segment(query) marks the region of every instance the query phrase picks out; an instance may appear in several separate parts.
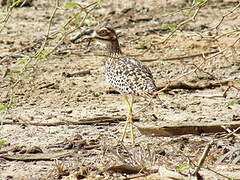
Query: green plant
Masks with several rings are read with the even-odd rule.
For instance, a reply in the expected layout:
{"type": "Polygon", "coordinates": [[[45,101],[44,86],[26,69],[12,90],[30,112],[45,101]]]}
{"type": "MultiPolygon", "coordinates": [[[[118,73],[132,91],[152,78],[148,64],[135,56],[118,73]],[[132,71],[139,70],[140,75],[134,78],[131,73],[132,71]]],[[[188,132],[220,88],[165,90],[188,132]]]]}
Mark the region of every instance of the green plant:
{"type": "Polygon", "coordinates": [[[239,104],[240,103],[236,100],[232,100],[227,103],[227,107],[228,107],[235,104],[239,104]]]}
{"type": "Polygon", "coordinates": [[[171,30],[177,27],[177,25],[175,24],[167,24],[167,25],[160,28],[163,30],[171,30]]]}
{"type": "Polygon", "coordinates": [[[182,164],[179,164],[178,168],[176,169],[179,171],[191,170],[189,169],[191,168],[190,164],[184,164],[186,163],[182,164]]]}
{"type": "Polygon", "coordinates": [[[7,104],[1,104],[0,107],[0,111],[4,111],[7,107],[7,104]]]}
{"type": "Polygon", "coordinates": [[[0,140],[0,147],[6,144],[7,143],[3,140],[0,140]]]}

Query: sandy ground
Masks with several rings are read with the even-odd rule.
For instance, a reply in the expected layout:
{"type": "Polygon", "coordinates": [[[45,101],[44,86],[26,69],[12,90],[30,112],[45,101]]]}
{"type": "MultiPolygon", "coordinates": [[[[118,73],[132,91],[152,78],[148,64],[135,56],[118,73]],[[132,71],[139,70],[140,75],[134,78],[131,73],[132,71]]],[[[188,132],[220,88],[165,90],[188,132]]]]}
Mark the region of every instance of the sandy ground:
{"type": "MultiPolygon", "coordinates": [[[[147,65],[151,70],[157,85],[160,86],[174,80],[195,85],[222,82],[226,80],[239,80],[240,75],[239,42],[235,44],[235,48],[230,48],[222,54],[203,62],[202,54],[192,58],[191,55],[221,50],[233,44],[238,36],[224,36],[214,41],[209,36],[226,33],[239,28],[240,21],[238,9],[225,18],[217,30],[213,28],[219,23],[223,15],[227,13],[238,4],[233,1],[212,1],[200,10],[195,20],[186,24],[177,31],[173,35],[167,42],[161,43],[171,32],[163,27],[170,25],[178,24],[191,15],[189,10],[178,11],[192,6],[191,2],[143,0],[129,1],[122,1],[106,1],[92,11],[81,29],[67,36],[65,41],[46,59],[43,55],[30,63],[25,72],[21,75],[21,70],[25,63],[24,58],[33,56],[43,43],[48,27],[48,23],[54,8],[54,1],[33,2],[33,6],[29,7],[14,8],[11,17],[0,35],[0,104],[6,104],[11,100],[12,104],[9,110],[1,112],[3,124],[0,130],[0,139],[3,143],[0,147],[0,179],[43,179],[82,178],[86,177],[90,179],[123,179],[133,175],[127,172],[106,171],[106,168],[123,163],[139,166],[144,169],[140,174],[149,173],[153,176],[139,178],[146,179],[159,178],[159,167],[164,167],[170,170],[187,173],[190,168],[188,157],[196,164],[208,142],[215,140],[204,165],[205,169],[200,170],[200,174],[206,179],[227,179],[205,168],[208,167],[228,177],[240,178],[240,170],[239,161],[235,165],[232,161],[237,155],[230,155],[221,163],[216,161],[234,147],[239,147],[239,137],[225,133],[163,137],[151,137],[143,135],[136,130],[136,145],[131,145],[129,136],[125,141],[123,146],[118,144],[126,115],[126,108],[122,97],[114,92],[105,82],[104,69],[104,57],[97,55],[105,52],[94,43],[87,49],[87,43],[79,40],[71,44],[70,39],[80,32],[103,23],[107,18],[110,25],[116,28],[123,51],[127,54],[135,55],[147,65]],[[39,157],[53,154],[53,158],[27,161],[9,159],[5,157],[24,157],[30,154],[39,157]],[[69,124],[68,122],[90,121],[94,118],[99,120],[103,117],[121,119],[107,122],[100,122],[78,125],[69,124]],[[63,122],[58,125],[28,125],[32,123],[50,123],[63,122]],[[14,89],[15,93],[11,94],[12,85],[19,80],[14,89]],[[55,153],[64,153],[63,158],[55,153]],[[76,72],[76,76],[66,76],[76,72]],[[168,60],[176,56],[176,60],[168,60]],[[189,58],[180,58],[184,56],[189,56],[189,58]]],[[[240,121],[240,95],[238,89],[230,88],[224,98],[223,94],[229,88],[225,85],[215,87],[207,86],[203,88],[174,88],[159,95],[161,102],[155,98],[152,105],[141,112],[133,114],[136,119],[135,125],[142,127],[150,126],[155,127],[159,126],[185,123],[192,124],[231,123],[240,121]]],[[[50,51],[58,42],[62,36],[58,32],[63,31],[63,26],[77,9],[64,9],[65,2],[61,2],[60,7],[53,18],[50,33],[50,38],[46,45],[46,51],[50,51]]],[[[134,113],[149,103],[147,99],[135,97],[134,113]]],[[[2,7],[1,18],[6,14],[6,7],[2,7]]],[[[73,28],[76,24],[77,20],[70,23],[68,27],[73,28]]],[[[87,0],[79,3],[86,5],[94,1],[87,0]]]]}

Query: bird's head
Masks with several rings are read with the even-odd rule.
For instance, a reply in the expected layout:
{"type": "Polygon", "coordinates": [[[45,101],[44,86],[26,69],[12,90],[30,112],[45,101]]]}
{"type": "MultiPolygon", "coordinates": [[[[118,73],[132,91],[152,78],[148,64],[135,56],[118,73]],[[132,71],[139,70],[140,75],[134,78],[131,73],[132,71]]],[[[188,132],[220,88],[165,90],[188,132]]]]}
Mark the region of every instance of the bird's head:
{"type": "Polygon", "coordinates": [[[120,48],[118,40],[117,35],[114,29],[104,26],[106,27],[99,27],[94,30],[91,36],[87,37],[87,38],[89,41],[88,46],[89,46],[92,40],[97,40],[97,42],[104,46],[110,54],[120,54],[122,53],[120,48]]]}
{"type": "Polygon", "coordinates": [[[108,27],[103,27],[95,29],[91,37],[91,39],[95,39],[101,41],[99,42],[104,42],[115,41],[117,39],[117,35],[115,31],[112,28],[108,27]]]}

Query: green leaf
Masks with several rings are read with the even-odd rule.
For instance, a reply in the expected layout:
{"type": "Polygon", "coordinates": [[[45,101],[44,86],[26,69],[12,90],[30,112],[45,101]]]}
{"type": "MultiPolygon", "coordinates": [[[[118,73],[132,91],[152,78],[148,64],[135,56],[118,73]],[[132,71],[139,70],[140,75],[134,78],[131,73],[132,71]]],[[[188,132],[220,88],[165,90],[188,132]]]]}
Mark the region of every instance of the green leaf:
{"type": "Polygon", "coordinates": [[[18,0],[14,2],[13,1],[12,6],[17,6],[23,2],[22,0],[18,0]]]}
{"type": "Polygon", "coordinates": [[[82,18],[83,18],[81,14],[80,13],[76,13],[74,17],[74,21],[76,24],[80,24],[78,23],[81,22],[82,18]]]}
{"type": "Polygon", "coordinates": [[[1,104],[0,107],[0,111],[2,111],[6,109],[7,107],[7,105],[5,104],[1,104]]]}
{"type": "Polygon", "coordinates": [[[72,8],[78,5],[78,3],[74,2],[70,2],[66,4],[65,7],[68,8],[72,8]]]}
{"type": "Polygon", "coordinates": [[[5,144],[7,143],[3,140],[0,140],[0,147],[4,145],[5,144]]]}
{"type": "Polygon", "coordinates": [[[103,0],[98,0],[97,2],[98,6],[101,6],[103,4],[103,0]]]}
{"type": "Polygon", "coordinates": [[[25,63],[25,62],[30,60],[30,58],[28,57],[24,57],[26,58],[21,58],[16,62],[19,64],[25,63]]]}
{"type": "Polygon", "coordinates": [[[46,58],[47,58],[48,54],[49,56],[50,48],[45,47],[44,49],[38,52],[37,53],[35,56],[38,60],[42,60],[46,58]]]}
{"type": "Polygon", "coordinates": [[[232,100],[228,102],[227,106],[232,106],[230,105],[238,104],[238,101],[236,100],[232,100]]]}
{"type": "Polygon", "coordinates": [[[16,73],[8,73],[7,76],[10,77],[15,77],[16,75],[16,73]]]}
{"type": "Polygon", "coordinates": [[[178,26],[175,24],[169,24],[160,28],[163,30],[170,30],[176,28],[178,26]]]}
{"type": "Polygon", "coordinates": [[[177,168],[179,171],[188,170],[192,167],[188,164],[179,164],[179,167],[177,168]]]}
{"type": "Polygon", "coordinates": [[[198,3],[202,3],[206,1],[207,0],[193,0],[198,3]]]}

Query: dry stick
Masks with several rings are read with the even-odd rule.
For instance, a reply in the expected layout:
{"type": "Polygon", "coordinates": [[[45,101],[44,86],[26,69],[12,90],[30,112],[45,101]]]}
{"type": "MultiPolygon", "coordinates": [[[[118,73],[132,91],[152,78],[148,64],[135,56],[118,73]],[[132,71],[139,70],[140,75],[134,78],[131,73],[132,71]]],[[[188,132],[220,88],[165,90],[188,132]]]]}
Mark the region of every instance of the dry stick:
{"type": "MultiPolygon", "coordinates": [[[[182,75],[181,75],[175,79],[169,82],[166,86],[169,86],[169,84],[180,79],[185,76],[186,76],[195,72],[204,65],[206,61],[212,59],[212,58],[217,56],[223,53],[229,49],[230,48],[234,46],[235,46],[235,45],[240,39],[240,37],[239,37],[234,41],[235,42],[224,49],[220,51],[215,54],[212,55],[208,57],[207,58],[203,57],[203,60],[201,64],[196,68],[182,75]]],[[[240,90],[240,88],[236,87],[235,88],[240,90]]]]}
{"type": "MultiPolygon", "coordinates": [[[[208,167],[205,168],[204,166],[203,168],[211,171],[219,175],[220,176],[224,177],[228,179],[233,179],[220,173],[213,170],[208,167]]],[[[180,151],[183,156],[187,158],[192,165],[196,167],[195,163],[191,160],[191,158],[182,151],[180,151]]],[[[204,152],[206,151],[209,145],[211,146],[213,144],[213,140],[211,143],[207,145],[204,152]]],[[[178,149],[176,149],[171,143],[170,146],[174,149],[175,149],[176,152],[180,150],[178,149]]],[[[204,154],[205,153],[203,153],[202,158],[204,154]]],[[[212,147],[208,148],[210,149],[212,147]]],[[[201,158],[200,159],[201,161],[201,158]]]]}
{"type": "Polygon", "coordinates": [[[240,127],[237,128],[233,131],[228,128],[229,127],[223,126],[221,127],[226,130],[229,134],[226,136],[228,137],[232,135],[233,135],[237,138],[240,139],[240,135],[236,134],[236,132],[240,130],[240,127]]]}
{"type": "Polygon", "coordinates": [[[240,32],[240,29],[236,29],[234,30],[233,30],[229,32],[221,34],[217,36],[211,36],[211,38],[214,38],[212,39],[217,40],[225,36],[227,36],[237,32],[240,32]]]}
{"type": "Polygon", "coordinates": [[[233,84],[230,86],[238,90],[239,91],[240,91],[240,87],[237,87],[237,86],[233,84]]]}
{"type": "Polygon", "coordinates": [[[208,0],[207,0],[203,2],[199,4],[199,5],[193,15],[193,16],[185,20],[178,24],[176,28],[161,42],[164,43],[177,31],[177,30],[185,24],[192,21],[195,21],[195,19],[197,15],[201,8],[205,6],[208,0]]]}
{"type": "Polygon", "coordinates": [[[84,70],[80,71],[71,73],[63,72],[62,74],[63,76],[68,78],[71,77],[83,76],[91,74],[91,71],[89,70],[84,70]]]}
{"type": "MultiPolygon", "coordinates": [[[[214,57],[215,57],[220,54],[221,54],[226,51],[230,48],[234,47],[236,43],[240,40],[240,37],[239,37],[234,41],[235,42],[224,49],[213,55],[207,58],[204,58],[205,61],[202,62],[204,62],[208,60],[213,58],[214,57]]],[[[240,88],[239,88],[235,86],[233,87],[236,88],[238,90],[240,90],[240,88]]],[[[225,93],[224,91],[223,96],[226,96],[226,92],[225,93]]],[[[229,87],[228,91],[230,89],[229,87]]]]}
{"type": "Polygon", "coordinates": [[[208,60],[212,58],[217,56],[217,55],[221,54],[230,48],[234,46],[235,46],[235,45],[240,39],[240,37],[239,37],[234,41],[235,42],[224,49],[213,55],[209,57],[205,58],[205,60],[208,60]]]}
{"type": "Polygon", "coordinates": [[[98,1],[96,1],[82,8],[85,9],[86,9],[94,5],[97,5],[98,1]]]}
{"type": "Polygon", "coordinates": [[[195,170],[194,169],[193,175],[197,176],[195,175],[197,175],[205,160],[212,146],[213,142],[212,140],[205,148],[203,153],[200,159],[199,158],[198,164],[195,170]]]}
{"type": "MultiPolygon", "coordinates": [[[[12,105],[14,97],[14,90],[16,86],[21,80],[20,77],[13,85],[11,88],[8,93],[10,92],[10,97],[9,101],[6,106],[6,109],[4,110],[0,120],[1,123],[0,124],[2,126],[4,124],[3,121],[4,120],[6,116],[10,106],[12,105]]],[[[21,76],[23,72],[21,72],[20,75],[21,76]]]]}
{"type": "Polygon", "coordinates": [[[218,79],[220,82],[219,78],[218,78],[212,74],[206,71],[205,71],[199,67],[195,64],[192,65],[195,67],[196,67],[196,69],[214,78],[214,79],[218,79]]]}
{"type": "Polygon", "coordinates": [[[12,155],[4,154],[0,155],[0,158],[2,158],[6,160],[13,161],[13,160],[16,161],[37,161],[48,160],[52,160],[60,158],[72,156],[74,153],[74,151],[69,151],[67,152],[59,152],[44,154],[26,154],[16,155],[12,155]]]}
{"type": "Polygon", "coordinates": [[[231,88],[231,86],[226,87],[228,88],[223,92],[223,97],[226,98],[227,97],[227,93],[231,88]]]}
{"type": "MultiPolygon", "coordinates": [[[[182,151],[184,150],[180,150],[180,149],[173,146],[173,144],[170,144],[165,142],[165,145],[166,143],[168,147],[169,145],[173,148],[175,152],[178,152],[182,154],[180,155],[183,155],[186,159],[187,157],[188,162],[189,161],[191,167],[192,164],[195,168],[196,166],[193,160],[187,155],[182,151]]],[[[183,174],[181,175],[187,176],[187,174],[183,174]]],[[[164,144],[163,145],[164,147],[164,144]]]]}
{"type": "Polygon", "coordinates": [[[212,39],[210,40],[215,41],[225,36],[228,36],[234,33],[240,32],[240,29],[239,28],[234,30],[218,35],[213,35],[203,36],[201,33],[195,32],[195,34],[199,35],[201,38],[212,39]]]}
{"type": "Polygon", "coordinates": [[[183,8],[178,10],[175,12],[171,12],[164,14],[159,17],[161,17],[174,16],[172,15],[176,16],[177,13],[182,13],[180,12],[184,11],[195,8],[195,7],[199,5],[197,4],[193,5],[190,9],[190,7],[183,8]]]}
{"type": "Polygon", "coordinates": [[[183,74],[171,81],[169,81],[169,82],[166,86],[166,90],[167,88],[171,83],[180,79],[183,77],[184,77],[197,71],[197,69],[201,67],[205,62],[204,60],[199,66],[199,67],[192,70],[184,74],[183,74]]]}
{"type": "MultiPolygon", "coordinates": [[[[54,47],[46,56],[48,56],[53,52],[54,52],[56,48],[60,45],[61,45],[65,38],[65,37],[78,29],[78,27],[74,29],[69,31],[63,35],[58,43],[54,47]]],[[[96,6],[93,7],[93,8],[88,11],[84,9],[85,15],[82,20],[80,24],[78,25],[81,26],[82,26],[88,16],[90,12],[96,8],[96,6]]],[[[90,4],[93,5],[97,3],[95,3],[90,4]]],[[[91,6],[86,6],[89,7],[91,6]]],[[[70,20],[72,20],[71,18],[70,20]]]]}
{"type": "MultiPolygon", "coordinates": [[[[5,111],[4,111],[0,121],[1,121],[1,125],[3,125],[3,121],[7,113],[9,108],[12,104],[14,96],[14,92],[15,88],[20,81],[22,80],[22,76],[24,72],[25,72],[27,67],[33,60],[33,58],[30,58],[27,62],[23,67],[19,75],[19,77],[16,82],[12,85],[11,90],[10,88],[11,93],[9,102],[7,103],[7,107],[5,111]]],[[[45,45],[48,38],[48,36],[49,32],[48,31],[46,38],[44,45],[45,45]]],[[[40,52],[36,53],[35,58],[44,48],[43,46],[40,52]]],[[[15,5],[14,3],[10,8],[12,9],[15,5]]],[[[58,5],[58,1],[60,0],[56,0],[56,5],[58,5]]],[[[54,14],[57,12],[55,12],[57,8],[55,8],[54,11],[53,15],[54,14]]],[[[51,25],[51,21],[52,21],[51,19],[50,22],[49,22],[51,25]]],[[[50,25],[49,25],[49,29],[50,29],[50,25]]],[[[53,17],[51,17],[52,20],[53,17]]],[[[1,33],[1,29],[0,31],[1,33]]]]}
{"type": "Polygon", "coordinates": [[[181,56],[180,54],[180,56],[172,57],[163,58],[159,57],[154,58],[150,59],[141,59],[142,62],[151,62],[159,60],[164,61],[169,61],[180,60],[188,58],[192,58],[200,56],[213,54],[219,52],[219,50],[215,50],[217,51],[212,51],[200,53],[198,53],[190,55],[181,56]]]}
{"type": "Polygon", "coordinates": [[[3,23],[2,27],[0,29],[0,34],[4,28],[5,28],[6,24],[8,21],[11,15],[13,9],[16,3],[13,3],[9,8],[8,12],[4,19],[3,19],[1,23],[3,23]]]}
{"type": "MultiPolygon", "coordinates": [[[[212,51],[200,53],[198,53],[190,55],[183,56],[179,55],[181,56],[171,57],[165,57],[167,58],[158,57],[150,59],[149,58],[147,59],[140,59],[140,61],[145,62],[151,62],[160,60],[161,61],[168,61],[181,60],[187,58],[192,58],[200,56],[204,56],[212,54],[217,53],[220,51],[218,50],[214,51],[212,51]]],[[[134,55],[130,54],[130,56],[129,54],[118,57],[102,54],[93,54],[96,56],[100,56],[112,58],[118,59],[116,58],[123,58],[128,56],[137,57],[137,56],[141,56],[144,54],[138,54],[134,55]]],[[[88,55],[80,54],[76,53],[73,54],[83,56],[90,56],[88,55]]]]}
{"type": "MultiPolygon", "coordinates": [[[[91,118],[81,119],[77,121],[64,121],[46,122],[30,122],[26,120],[21,119],[22,122],[3,121],[1,122],[5,125],[6,124],[18,125],[17,124],[31,125],[38,126],[51,126],[68,125],[87,125],[107,123],[112,123],[121,121],[125,121],[127,119],[124,117],[114,117],[116,118],[108,117],[97,117],[95,118],[91,118]]],[[[138,119],[135,119],[135,121],[138,121],[138,119]]]]}
{"type": "MultiPolygon", "coordinates": [[[[74,14],[72,18],[71,18],[63,25],[63,29],[64,29],[75,19],[78,14],[76,14],[78,13],[74,14]]],[[[50,35],[53,36],[54,36],[62,32],[59,31],[57,32],[55,32],[50,35]]],[[[79,6],[81,7],[80,4],[79,6]]],[[[78,29],[77,27],[76,29],[78,29]]]]}
{"type": "Polygon", "coordinates": [[[237,6],[236,6],[230,11],[222,16],[222,17],[218,24],[214,27],[211,29],[218,29],[218,28],[225,18],[229,15],[233,13],[236,9],[240,7],[240,2],[238,2],[237,6]]]}
{"type": "Polygon", "coordinates": [[[49,20],[48,27],[44,42],[41,47],[39,51],[36,53],[35,57],[37,57],[44,49],[46,45],[47,41],[49,37],[50,30],[52,23],[54,17],[58,9],[59,4],[59,0],[56,0],[55,5],[55,7],[49,20]]]}
{"type": "MultiPolygon", "coordinates": [[[[234,178],[229,177],[214,170],[208,167],[207,167],[203,169],[206,169],[213,172],[218,175],[230,180],[234,180],[234,178]]],[[[236,178],[236,180],[237,180],[237,179],[236,178]]]]}
{"type": "Polygon", "coordinates": [[[238,87],[235,85],[233,81],[229,81],[228,84],[228,88],[224,91],[223,96],[224,97],[228,96],[227,95],[227,92],[232,88],[236,89],[236,90],[240,91],[240,86],[238,87]]]}
{"type": "MultiPolygon", "coordinates": [[[[80,10],[84,10],[82,11],[87,12],[86,8],[87,10],[87,8],[97,4],[97,2],[98,1],[94,2],[84,7],[79,4],[76,5],[82,9],[80,10]]],[[[63,28],[67,28],[65,27],[70,24],[76,17],[78,14],[76,13],[73,17],[68,20],[63,26],[63,28]]],[[[70,33],[73,32],[79,28],[77,28],[71,31],[70,32],[70,33]]],[[[51,35],[55,35],[59,33],[60,32],[56,32],[51,35]]],[[[82,18],[84,19],[83,22],[85,21],[86,17],[82,18]]],[[[77,26],[80,26],[83,24],[81,22],[80,25],[77,26]]],[[[90,13],[91,9],[90,11],[87,13],[90,13]]],[[[92,11],[94,9],[93,7],[92,11]]]]}

